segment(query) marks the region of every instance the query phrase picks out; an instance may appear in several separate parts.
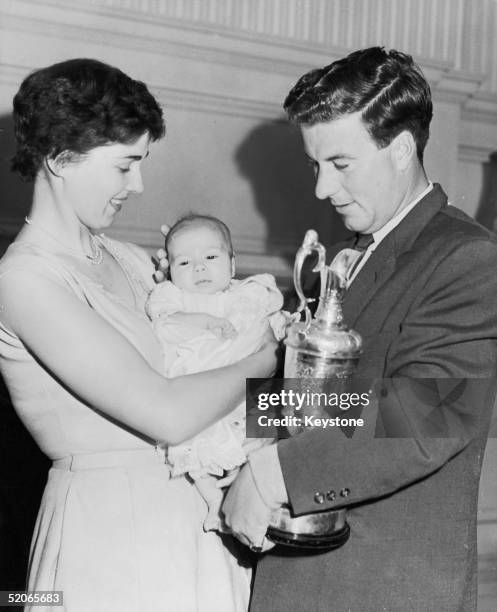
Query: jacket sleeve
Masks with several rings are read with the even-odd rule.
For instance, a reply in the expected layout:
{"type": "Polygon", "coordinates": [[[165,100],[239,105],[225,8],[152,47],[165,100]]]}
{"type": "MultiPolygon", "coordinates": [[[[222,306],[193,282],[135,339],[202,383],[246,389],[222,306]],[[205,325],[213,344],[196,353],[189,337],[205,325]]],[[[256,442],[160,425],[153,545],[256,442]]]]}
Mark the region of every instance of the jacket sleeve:
{"type": "Polygon", "coordinates": [[[489,238],[461,242],[446,254],[418,292],[388,349],[386,374],[389,378],[377,382],[376,400],[361,413],[366,425],[349,436],[338,427],[308,429],[299,435],[279,442],[278,453],[291,505],[297,514],[372,501],[418,481],[439,469],[456,454],[462,452],[473,437],[486,435],[494,402],[497,365],[497,245],[489,238]]]}

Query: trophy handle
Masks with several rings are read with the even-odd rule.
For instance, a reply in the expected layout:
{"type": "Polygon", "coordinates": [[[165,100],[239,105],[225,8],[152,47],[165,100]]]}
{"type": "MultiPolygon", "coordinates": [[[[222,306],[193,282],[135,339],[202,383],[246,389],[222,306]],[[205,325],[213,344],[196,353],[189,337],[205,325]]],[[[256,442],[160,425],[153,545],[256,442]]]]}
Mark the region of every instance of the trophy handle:
{"type": "Polygon", "coordinates": [[[326,251],[324,247],[318,240],[318,233],[314,230],[308,230],[305,235],[302,245],[297,252],[295,260],[293,278],[296,291],[299,298],[299,304],[297,310],[300,314],[303,310],[305,314],[305,329],[310,325],[312,318],[308,304],[314,302],[316,298],[307,298],[304,293],[302,286],[301,274],[303,265],[306,258],[314,252],[318,253],[318,261],[312,271],[315,272],[320,272],[320,298],[325,290],[327,273],[325,259],[326,255],[326,251]]]}

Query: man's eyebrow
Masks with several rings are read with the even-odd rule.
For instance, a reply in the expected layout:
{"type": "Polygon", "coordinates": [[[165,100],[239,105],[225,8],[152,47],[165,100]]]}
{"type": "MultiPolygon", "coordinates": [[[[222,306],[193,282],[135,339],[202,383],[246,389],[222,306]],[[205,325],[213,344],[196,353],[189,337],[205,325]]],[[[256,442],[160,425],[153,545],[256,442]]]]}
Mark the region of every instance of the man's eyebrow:
{"type": "Polygon", "coordinates": [[[349,160],[354,159],[354,156],[343,153],[339,154],[337,154],[326,158],[326,161],[334,161],[338,159],[345,159],[349,160]]]}

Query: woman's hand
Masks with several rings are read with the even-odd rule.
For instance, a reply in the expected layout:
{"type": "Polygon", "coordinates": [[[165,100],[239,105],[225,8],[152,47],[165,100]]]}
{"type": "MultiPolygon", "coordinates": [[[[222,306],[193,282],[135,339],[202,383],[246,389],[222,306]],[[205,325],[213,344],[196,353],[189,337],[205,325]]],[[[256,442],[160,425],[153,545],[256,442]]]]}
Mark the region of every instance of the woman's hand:
{"type": "Polygon", "coordinates": [[[291,313],[282,309],[281,313],[283,317],[284,323],[284,331],[283,338],[286,338],[290,327],[294,323],[300,321],[302,317],[301,312],[297,312],[291,313]]]}
{"type": "MultiPolygon", "coordinates": [[[[169,266],[169,263],[167,258],[167,254],[164,248],[158,249],[154,258],[154,262],[157,267],[157,269],[154,274],[154,278],[157,283],[163,282],[166,279],[169,266]]],[[[166,237],[169,231],[170,227],[164,224],[160,229],[164,237],[166,237]]]]}
{"type": "Polygon", "coordinates": [[[254,356],[260,356],[264,360],[261,367],[265,368],[267,363],[267,373],[260,377],[272,377],[275,373],[278,367],[279,362],[282,357],[282,352],[281,347],[276,338],[271,327],[269,325],[263,338],[262,346],[259,351],[254,354],[254,356]]]}

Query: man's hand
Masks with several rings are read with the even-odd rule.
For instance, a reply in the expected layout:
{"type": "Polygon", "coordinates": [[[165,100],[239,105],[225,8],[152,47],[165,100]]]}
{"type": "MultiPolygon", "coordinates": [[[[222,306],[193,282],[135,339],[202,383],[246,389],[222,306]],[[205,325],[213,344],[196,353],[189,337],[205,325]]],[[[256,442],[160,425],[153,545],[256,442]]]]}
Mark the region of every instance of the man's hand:
{"type": "Polygon", "coordinates": [[[252,453],[259,450],[264,447],[271,445],[275,442],[275,438],[245,438],[242,442],[242,447],[247,457],[252,453]]]}
{"type": "MultiPolygon", "coordinates": [[[[154,279],[158,284],[166,279],[167,273],[169,267],[169,263],[167,258],[167,254],[164,248],[161,248],[157,250],[154,260],[157,266],[157,269],[154,274],[154,279]]],[[[166,237],[169,231],[170,227],[167,225],[162,225],[160,229],[164,237],[166,237]]]]}
{"type": "Polygon", "coordinates": [[[229,489],[222,507],[226,524],[237,538],[253,550],[261,552],[271,549],[274,545],[265,538],[272,511],[263,500],[257,489],[249,464],[245,464],[229,489]]]}

